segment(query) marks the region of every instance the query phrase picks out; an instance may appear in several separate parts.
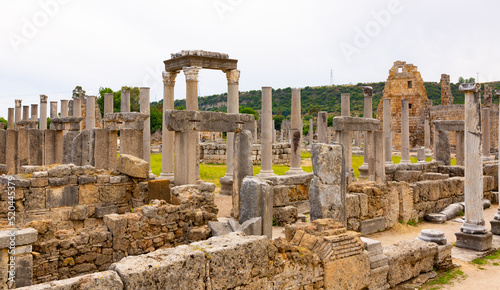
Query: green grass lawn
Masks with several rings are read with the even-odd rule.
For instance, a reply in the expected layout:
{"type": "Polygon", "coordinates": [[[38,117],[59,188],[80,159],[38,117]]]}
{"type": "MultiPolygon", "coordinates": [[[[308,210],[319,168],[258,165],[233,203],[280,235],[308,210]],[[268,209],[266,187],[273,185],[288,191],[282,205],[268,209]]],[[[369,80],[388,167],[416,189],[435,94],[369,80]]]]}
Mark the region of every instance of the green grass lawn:
{"type": "MultiPolygon", "coordinates": [[[[202,164],[200,166],[200,177],[203,181],[214,183],[218,187],[220,187],[220,183],[219,179],[225,175],[226,171],[226,165],[212,164],[202,164]]],[[[158,176],[161,172],[161,154],[151,154],[151,162],[152,172],[158,176]]],[[[358,168],[363,164],[364,156],[353,155],[352,160],[352,165],[356,178],[360,177],[358,168]]],[[[285,165],[273,165],[273,170],[276,175],[284,175],[289,170],[289,166],[285,165]]],[[[309,159],[311,155],[309,152],[303,151],[301,153],[301,159],[309,159]]],[[[259,165],[254,165],[253,170],[254,175],[256,175],[260,172],[261,166],[259,165]]],[[[394,164],[400,163],[401,158],[398,156],[393,156],[392,159],[394,164]]],[[[302,166],[302,169],[307,172],[312,172],[312,166],[302,166]]],[[[417,163],[417,158],[413,157],[409,157],[412,163],[417,163]]],[[[451,159],[451,165],[456,165],[456,159],[451,159]]],[[[432,161],[432,157],[427,157],[425,161],[432,161]]]]}

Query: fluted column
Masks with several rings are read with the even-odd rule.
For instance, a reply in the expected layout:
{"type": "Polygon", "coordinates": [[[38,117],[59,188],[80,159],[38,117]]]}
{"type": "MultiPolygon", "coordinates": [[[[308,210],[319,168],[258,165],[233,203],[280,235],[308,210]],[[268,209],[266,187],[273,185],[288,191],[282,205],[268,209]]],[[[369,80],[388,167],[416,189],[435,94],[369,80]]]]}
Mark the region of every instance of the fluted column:
{"type": "Polygon", "coordinates": [[[391,99],[389,98],[384,98],[383,101],[383,124],[385,147],[385,163],[388,164],[393,164],[392,157],[392,129],[391,106],[391,99]]]}
{"type": "MultiPolygon", "coordinates": [[[[157,177],[153,175],[151,168],[151,160],[150,156],[151,148],[150,143],[151,137],[150,120],[150,116],[144,121],[143,138],[143,159],[150,164],[150,171],[149,173],[151,179],[157,177]]],[[[150,87],[140,87],[140,112],[144,114],[150,115],[150,87]]]]}
{"type": "Polygon", "coordinates": [[[272,143],[273,131],[272,108],[272,87],[262,87],[262,97],[261,130],[261,168],[260,172],[256,177],[262,177],[273,176],[274,174],[272,167],[272,143]]]}
{"type": "Polygon", "coordinates": [[[299,174],[304,173],[301,167],[301,145],[302,141],[301,112],[301,100],[300,89],[295,88],[292,89],[291,108],[291,165],[290,170],[285,174],[299,174]]]}
{"type": "Polygon", "coordinates": [[[50,102],[50,117],[51,119],[59,117],[58,116],[57,110],[58,106],[58,102],[57,101],[54,101],[50,102]]]}
{"type": "Polygon", "coordinates": [[[461,84],[459,90],[465,92],[465,172],[464,186],[465,209],[465,221],[456,235],[457,239],[456,246],[481,251],[491,248],[492,235],[487,231],[483,217],[483,168],[481,138],[480,89],[480,84],[471,83],[467,84],[461,84]]]}
{"type": "Polygon", "coordinates": [[[15,127],[17,130],[18,126],[17,123],[22,120],[22,100],[18,99],[16,99],[15,102],[15,127]]]}
{"type": "MultiPolygon", "coordinates": [[[[359,168],[360,173],[359,178],[368,178],[368,159],[373,156],[368,156],[369,150],[368,148],[372,145],[371,143],[373,138],[367,138],[368,132],[365,131],[364,134],[365,138],[364,143],[364,157],[363,164],[359,168]]],[[[364,95],[364,118],[372,118],[373,113],[372,104],[372,91],[373,91],[372,87],[366,86],[362,87],[364,95]]],[[[375,154],[375,152],[372,153],[375,154]]]]}
{"type": "Polygon", "coordinates": [[[39,126],[40,130],[46,130],[47,128],[47,101],[48,97],[45,95],[40,95],[40,121],[39,126]]]}
{"type": "Polygon", "coordinates": [[[483,160],[488,161],[493,159],[490,156],[490,144],[491,146],[490,137],[490,110],[492,110],[488,107],[483,107],[482,110],[483,114],[482,135],[482,144],[483,160]]]}
{"type": "MultiPolygon", "coordinates": [[[[163,117],[162,129],[162,171],[158,179],[169,179],[172,183],[174,180],[174,140],[175,132],[166,130],[165,125],[165,118],[163,117]]],[[[171,71],[167,72],[163,72],[164,93],[163,96],[163,116],[165,115],[165,110],[174,110],[174,92],[175,80],[178,73],[177,71],[171,71]]]]}
{"type": "Polygon", "coordinates": [[[402,99],[401,102],[401,157],[401,163],[410,163],[409,154],[409,106],[408,99],[402,99]]]}

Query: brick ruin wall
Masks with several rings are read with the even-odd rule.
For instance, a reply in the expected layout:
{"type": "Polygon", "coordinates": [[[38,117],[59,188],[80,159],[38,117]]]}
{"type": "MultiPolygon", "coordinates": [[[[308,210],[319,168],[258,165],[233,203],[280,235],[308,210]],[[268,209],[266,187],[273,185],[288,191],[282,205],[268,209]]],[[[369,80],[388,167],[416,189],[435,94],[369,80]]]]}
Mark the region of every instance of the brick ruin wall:
{"type": "MultiPolygon", "coordinates": [[[[160,248],[166,248],[206,239],[211,235],[207,223],[216,220],[218,210],[214,203],[214,185],[206,183],[194,186],[177,186],[168,191],[169,181],[150,181],[136,179],[87,166],[62,165],[54,167],[31,167],[15,181],[16,228],[35,228],[38,232],[38,238],[32,245],[33,284],[73,277],[78,275],[107,270],[110,264],[130,255],[138,255],[150,252],[160,248]],[[165,200],[156,200],[161,194],[165,200]]],[[[8,229],[8,212],[7,177],[3,177],[0,184],[1,200],[0,213],[1,229],[8,229]]],[[[0,282],[5,284],[4,278],[2,275],[0,282]]]]}
{"type": "MultiPolygon", "coordinates": [[[[226,151],[227,143],[200,143],[200,158],[201,162],[205,163],[216,164],[226,164],[226,151]]],[[[272,145],[272,152],[273,164],[290,164],[291,156],[291,144],[287,143],[276,143],[272,145]]],[[[252,158],[253,164],[261,164],[261,144],[252,144],[252,158]]]]}

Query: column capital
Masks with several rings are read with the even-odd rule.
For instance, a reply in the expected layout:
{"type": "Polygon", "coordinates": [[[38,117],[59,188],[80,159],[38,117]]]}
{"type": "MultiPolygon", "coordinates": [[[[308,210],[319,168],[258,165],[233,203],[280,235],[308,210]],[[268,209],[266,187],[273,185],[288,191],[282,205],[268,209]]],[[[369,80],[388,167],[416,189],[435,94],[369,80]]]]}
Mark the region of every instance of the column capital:
{"type": "Polygon", "coordinates": [[[233,84],[238,84],[240,76],[240,71],[236,69],[232,69],[234,70],[225,70],[222,72],[226,73],[226,77],[228,82],[228,85],[233,84]]]}
{"type": "Polygon", "coordinates": [[[479,92],[480,90],[480,84],[478,83],[462,83],[464,84],[460,84],[459,89],[460,92],[479,92]]]}
{"type": "Polygon", "coordinates": [[[162,76],[164,85],[169,86],[173,86],[175,85],[175,81],[176,77],[179,72],[177,71],[163,71],[162,76]]]}
{"type": "Polygon", "coordinates": [[[370,86],[363,86],[362,88],[364,95],[364,97],[372,97],[373,92],[373,88],[370,86]]]}
{"type": "Polygon", "coordinates": [[[496,90],[495,89],[494,94],[495,97],[500,96],[500,90],[496,90]]]}
{"type": "Polygon", "coordinates": [[[183,70],[186,77],[186,81],[198,81],[198,74],[201,68],[201,67],[194,66],[192,67],[183,67],[183,70]]]}
{"type": "Polygon", "coordinates": [[[15,99],[15,107],[20,108],[21,108],[22,100],[19,99],[15,99]]]}
{"type": "Polygon", "coordinates": [[[45,95],[40,95],[40,103],[47,103],[48,97],[45,95]]]}

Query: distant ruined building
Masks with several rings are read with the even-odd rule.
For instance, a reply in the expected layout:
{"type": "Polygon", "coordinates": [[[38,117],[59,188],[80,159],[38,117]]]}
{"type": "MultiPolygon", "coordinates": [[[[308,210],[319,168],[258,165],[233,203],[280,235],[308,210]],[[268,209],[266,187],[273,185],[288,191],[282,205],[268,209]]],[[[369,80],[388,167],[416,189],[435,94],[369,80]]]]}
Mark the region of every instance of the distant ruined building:
{"type": "MultiPolygon", "coordinates": [[[[389,74],[383,93],[383,98],[391,98],[391,110],[393,138],[393,145],[396,150],[400,150],[401,130],[401,99],[408,99],[409,104],[410,148],[419,145],[423,146],[424,134],[424,121],[431,103],[427,96],[426,90],[421,76],[416,67],[412,64],[408,64],[403,61],[395,61],[393,67],[389,70],[389,74]]],[[[381,101],[378,106],[377,111],[377,118],[383,123],[383,102],[381,101]]]]}
{"type": "MultiPolygon", "coordinates": [[[[429,120],[431,135],[431,147],[434,141],[434,126],[433,121],[438,120],[464,120],[464,104],[453,104],[454,98],[451,92],[450,83],[450,76],[446,74],[442,74],[440,79],[441,91],[441,105],[432,106],[432,101],[428,99],[426,90],[420,73],[413,64],[408,64],[403,61],[395,61],[390,71],[383,93],[383,98],[391,98],[391,115],[393,139],[393,149],[400,150],[401,114],[401,99],[409,99],[410,135],[410,149],[416,146],[424,146],[424,129],[425,119],[429,120]]],[[[492,153],[498,150],[498,123],[499,113],[498,106],[493,104],[492,100],[493,96],[493,88],[486,83],[484,86],[483,103],[482,107],[488,107],[491,109],[490,116],[490,136],[492,153]]],[[[377,118],[383,123],[383,103],[381,100],[377,109],[377,118]]],[[[450,131],[449,135],[450,145],[455,146],[455,133],[450,131]]]]}

